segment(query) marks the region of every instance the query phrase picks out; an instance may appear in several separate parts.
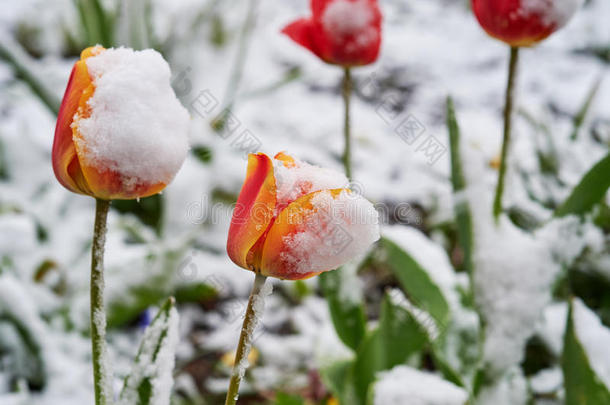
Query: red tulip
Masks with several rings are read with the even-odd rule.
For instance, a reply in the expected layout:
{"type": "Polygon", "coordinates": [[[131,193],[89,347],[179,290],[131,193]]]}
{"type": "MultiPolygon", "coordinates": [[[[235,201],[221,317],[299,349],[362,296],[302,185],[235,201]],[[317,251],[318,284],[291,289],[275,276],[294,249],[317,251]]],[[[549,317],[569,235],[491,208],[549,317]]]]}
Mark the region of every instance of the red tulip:
{"type": "Polygon", "coordinates": [[[581,4],[583,0],[472,0],[472,7],[475,15],[483,29],[491,36],[508,44],[513,47],[523,47],[532,46],[546,38],[566,24],[581,4]]]}
{"type": "Polygon", "coordinates": [[[292,280],[304,279],[338,267],[355,256],[365,251],[379,236],[378,215],[370,202],[346,189],[347,179],[342,174],[301,162],[281,152],[272,160],[265,154],[249,154],[247,174],[234,211],[228,235],[227,251],[231,260],[241,267],[266,276],[292,280]]]}
{"type": "Polygon", "coordinates": [[[347,67],[371,64],[378,58],[381,40],[381,26],[382,16],[376,0],[311,0],[312,17],[302,18],[286,26],[282,31],[299,44],[312,52],[325,62],[347,67]]]}
{"type": "Polygon", "coordinates": [[[135,52],[125,48],[107,50],[100,46],[85,49],[73,67],[57,119],[52,155],[54,173],[59,182],[70,191],[106,200],[115,199],[133,199],[158,193],[170,182],[182,163],[188,150],[187,132],[188,114],[176,98],[169,84],[169,69],[167,64],[157,52],[149,50],[135,52]],[[88,65],[93,58],[108,57],[95,65],[95,75],[88,65]],[[141,65],[147,65],[150,69],[142,72],[141,65]],[[158,109],[164,109],[167,115],[159,114],[158,109]]]}

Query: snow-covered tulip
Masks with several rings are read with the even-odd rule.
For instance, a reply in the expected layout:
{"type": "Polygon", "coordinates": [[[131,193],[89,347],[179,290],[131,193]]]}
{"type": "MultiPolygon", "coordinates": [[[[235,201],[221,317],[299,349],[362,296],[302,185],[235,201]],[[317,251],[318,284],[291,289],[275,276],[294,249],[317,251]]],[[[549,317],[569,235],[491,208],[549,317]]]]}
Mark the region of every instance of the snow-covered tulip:
{"type": "Polygon", "coordinates": [[[346,67],[365,65],[372,63],[378,58],[381,40],[381,26],[382,16],[376,0],[311,0],[312,17],[302,18],[295,21],[283,28],[282,32],[299,44],[312,52],[325,62],[346,67]]]}
{"type": "Polygon", "coordinates": [[[131,199],[149,196],[162,190],[172,179],[181,166],[188,151],[188,138],[187,133],[189,114],[176,97],[170,85],[170,68],[160,54],[153,50],[134,51],[126,48],[108,49],[96,46],[84,50],[74,66],[66,89],[57,120],[52,156],[54,172],[59,182],[70,191],[106,200],[117,199],[131,199]]]}
{"type": "Polygon", "coordinates": [[[227,246],[228,255],[238,266],[256,273],[236,352],[233,371],[226,399],[225,405],[236,405],[240,383],[248,363],[247,359],[252,341],[252,335],[264,306],[264,297],[270,293],[270,284],[264,285],[267,276],[290,280],[301,280],[338,267],[356,256],[365,252],[379,237],[378,213],[370,202],[346,188],[349,182],[343,174],[302,162],[284,153],[279,153],[272,159],[264,154],[249,154],[247,174],[234,211],[229,231],[227,246]]]}
{"type": "Polygon", "coordinates": [[[96,405],[112,404],[112,377],[107,366],[105,333],[106,323],[103,294],[104,284],[104,248],[108,210],[112,199],[133,199],[158,193],[169,184],[182,164],[188,151],[188,134],[189,116],[176,97],[170,85],[170,69],[163,57],[154,50],[135,51],[127,48],[107,49],[97,45],[84,50],[72,70],[57,119],[52,155],[54,173],[61,184],[70,191],[94,197],[97,201],[92,244],[90,320],[95,401],[96,405]]]}
{"type": "Polygon", "coordinates": [[[583,2],[583,0],[472,0],[472,6],[474,14],[482,27],[489,35],[514,47],[525,47],[534,45],[543,40],[565,25],[583,2]]]}
{"type": "Polygon", "coordinates": [[[509,45],[510,49],[507,84],[505,96],[503,139],[499,165],[498,178],[493,205],[493,216],[497,221],[502,211],[502,200],[511,136],[512,116],[516,78],[518,69],[519,48],[532,46],[543,40],[566,24],[584,0],[472,0],[472,9],[481,26],[491,36],[509,45]]]}
{"type": "Polygon", "coordinates": [[[352,89],[351,67],[372,64],[378,58],[382,36],[381,31],[382,15],[376,0],[311,0],[312,17],[298,19],[283,28],[282,32],[299,44],[309,50],[326,63],[342,66],[344,73],[342,93],[345,107],[344,122],[344,150],[342,158],[347,177],[351,179],[350,100],[352,89]]]}
{"type": "Polygon", "coordinates": [[[379,238],[378,214],[370,202],[346,188],[348,181],[343,174],[299,161],[281,152],[273,160],[264,154],[250,154],[248,164],[247,175],[237,202],[229,231],[227,250],[230,257],[238,266],[268,276],[291,280],[304,279],[338,267],[365,250],[379,238]]]}

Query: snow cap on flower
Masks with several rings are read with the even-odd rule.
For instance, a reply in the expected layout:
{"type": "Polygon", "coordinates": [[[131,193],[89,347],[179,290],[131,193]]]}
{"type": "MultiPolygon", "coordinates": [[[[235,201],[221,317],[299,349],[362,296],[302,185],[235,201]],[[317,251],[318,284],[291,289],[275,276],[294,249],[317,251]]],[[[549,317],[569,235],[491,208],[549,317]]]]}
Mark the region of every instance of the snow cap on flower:
{"type": "Polygon", "coordinates": [[[302,46],[308,49],[325,62],[347,67],[352,66],[366,65],[374,62],[378,57],[381,41],[381,26],[382,16],[376,0],[311,0],[312,17],[302,18],[295,21],[283,28],[282,32],[302,46]]]}
{"type": "Polygon", "coordinates": [[[372,243],[379,239],[378,213],[370,202],[346,188],[349,182],[343,174],[299,161],[284,153],[277,154],[273,160],[263,153],[249,155],[247,174],[234,211],[228,236],[227,249],[230,258],[239,266],[268,276],[292,280],[304,279],[338,267],[367,250],[372,243]]]}
{"type": "Polygon", "coordinates": [[[489,35],[510,45],[516,47],[532,46],[543,40],[565,25],[576,11],[582,4],[584,0],[472,0],[473,11],[480,24],[489,35]]]}
{"type": "Polygon", "coordinates": [[[182,164],[188,151],[188,134],[189,114],[178,100],[170,85],[170,70],[168,64],[159,53],[151,49],[136,51],[127,48],[105,49],[99,45],[85,49],[73,67],[58,116],[53,147],[53,168],[58,181],[70,191],[103,199],[130,199],[148,196],[157,193],[170,183],[182,164]]]}

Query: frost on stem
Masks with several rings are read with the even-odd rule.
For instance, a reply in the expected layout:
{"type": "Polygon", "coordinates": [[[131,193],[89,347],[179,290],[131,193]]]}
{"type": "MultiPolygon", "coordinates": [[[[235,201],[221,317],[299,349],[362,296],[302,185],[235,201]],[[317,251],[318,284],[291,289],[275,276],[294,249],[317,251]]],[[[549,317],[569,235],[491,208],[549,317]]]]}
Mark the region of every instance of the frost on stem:
{"type": "Polygon", "coordinates": [[[251,307],[252,307],[251,318],[246,320],[247,325],[245,327],[244,349],[242,358],[236,363],[232,374],[238,376],[240,380],[242,379],[248,366],[249,366],[248,355],[251,349],[253,336],[256,328],[263,316],[266,297],[272,294],[273,287],[271,282],[266,282],[258,292],[251,297],[252,302],[251,307]]]}

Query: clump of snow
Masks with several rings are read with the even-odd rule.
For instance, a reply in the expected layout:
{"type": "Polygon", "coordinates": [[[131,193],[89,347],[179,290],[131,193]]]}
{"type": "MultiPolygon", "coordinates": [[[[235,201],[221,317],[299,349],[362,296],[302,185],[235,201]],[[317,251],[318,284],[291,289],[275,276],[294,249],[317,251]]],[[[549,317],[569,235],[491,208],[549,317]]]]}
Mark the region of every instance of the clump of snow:
{"type": "Polygon", "coordinates": [[[374,386],[374,405],[381,405],[461,405],[465,404],[468,398],[467,392],[463,389],[449,382],[434,374],[420,371],[416,369],[406,366],[398,366],[387,372],[379,373],[379,379],[374,386]]]}
{"type": "Polygon", "coordinates": [[[180,168],[187,154],[189,117],[187,110],[180,104],[170,85],[170,70],[168,64],[158,52],[151,50],[135,51],[123,47],[115,49],[108,49],[85,60],[95,89],[87,104],[90,109],[87,113],[80,111],[75,114],[73,123],[81,135],[74,138],[80,157],[92,166],[102,170],[107,169],[118,172],[127,189],[143,184],[169,183],[180,168]]]}
{"type": "Polygon", "coordinates": [[[348,186],[349,181],[344,174],[334,170],[313,165],[295,159],[293,164],[286,165],[283,161],[274,158],[274,175],[276,180],[277,194],[277,210],[279,211],[287,205],[303,195],[313,192],[328,189],[344,188],[348,186]]]}
{"type": "Polygon", "coordinates": [[[544,309],[551,299],[551,286],[560,269],[559,264],[554,261],[546,240],[517,228],[506,216],[502,215],[496,224],[491,211],[492,203],[491,190],[484,184],[480,174],[484,170],[482,158],[469,148],[464,147],[463,151],[464,157],[464,169],[469,185],[466,194],[473,222],[473,260],[474,264],[473,279],[473,287],[478,310],[483,318],[485,327],[485,340],[483,348],[483,357],[488,372],[494,377],[499,377],[521,361],[527,340],[534,332],[544,309]]]}
{"type": "Polygon", "coordinates": [[[585,351],[590,364],[596,375],[604,382],[607,387],[610,387],[610,344],[610,330],[602,324],[598,316],[583,303],[580,299],[576,298],[573,302],[573,317],[575,330],[579,340],[585,351]]]}
{"type": "Polygon", "coordinates": [[[553,25],[559,28],[566,24],[574,14],[582,5],[585,0],[522,0],[520,8],[518,12],[525,16],[528,16],[532,14],[539,15],[544,25],[553,25]]]}
{"type": "Polygon", "coordinates": [[[520,368],[513,367],[500,379],[496,381],[491,385],[483,387],[477,398],[476,405],[526,405],[528,397],[528,391],[527,382],[520,368]]]}
{"type": "Polygon", "coordinates": [[[348,44],[347,52],[356,50],[354,49],[349,49],[349,46],[365,47],[378,39],[378,33],[372,25],[375,17],[370,0],[335,0],[328,5],[325,9],[322,18],[322,24],[325,30],[333,40],[339,42],[346,38],[351,37],[355,39],[354,44],[348,44]]]}
{"type": "Polygon", "coordinates": [[[296,233],[286,235],[283,240],[286,250],[281,253],[282,260],[291,268],[300,273],[324,271],[335,269],[357,256],[364,253],[380,237],[378,214],[373,205],[362,196],[343,190],[334,198],[330,191],[321,191],[311,199],[312,209],[304,215],[296,233]]]}

